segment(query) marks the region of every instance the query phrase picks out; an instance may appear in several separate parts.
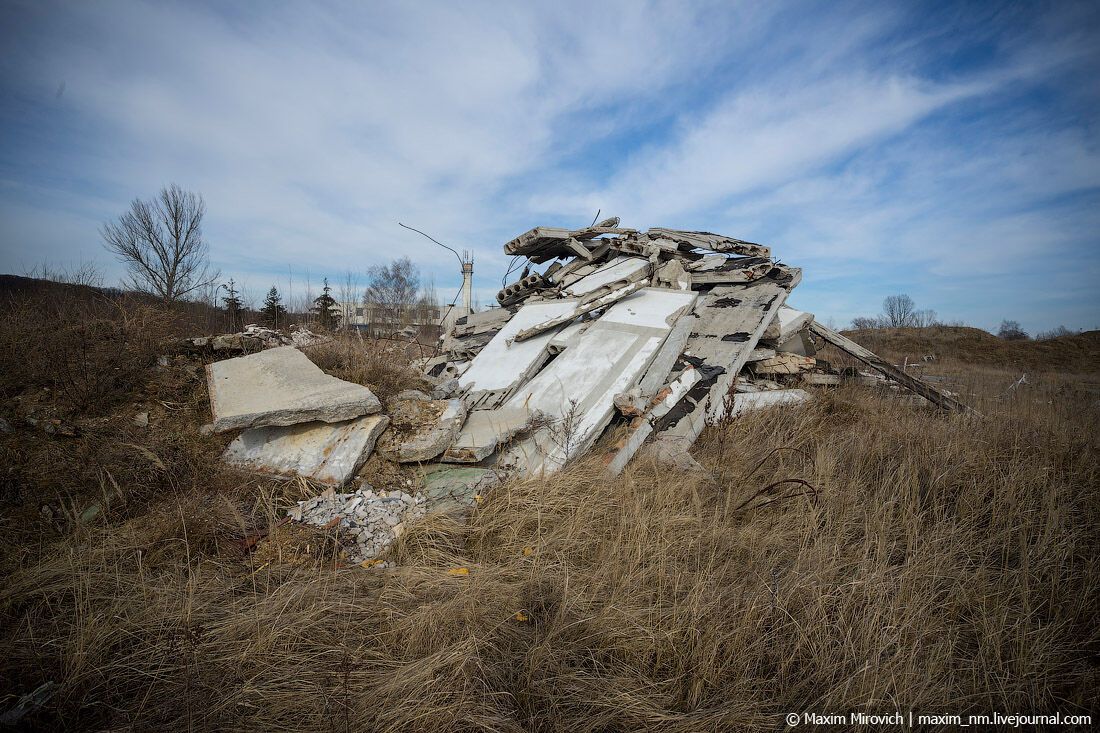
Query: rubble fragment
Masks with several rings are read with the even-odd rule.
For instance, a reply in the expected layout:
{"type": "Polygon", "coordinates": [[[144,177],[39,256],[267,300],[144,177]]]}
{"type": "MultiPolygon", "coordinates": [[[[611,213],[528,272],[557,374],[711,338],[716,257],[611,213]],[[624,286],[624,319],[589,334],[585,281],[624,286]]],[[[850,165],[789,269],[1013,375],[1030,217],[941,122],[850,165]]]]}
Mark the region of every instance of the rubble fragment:
{"type": "Polygon", "coordinates": [[[784,374],[797,374],[812,369],[816,364],[816,359],[788,352],[781,352],[769,357],[752,363],[752,370],[757,374],[769,374],[773,375],[784,374]]]}
{"type": "Polygon", "coordinates": [[[242,428],[295,424],[312,421],[339,422],[380,411],[381,403],[367,387],[344,381],[326,374],[295,347],[284,346],[241,357],[210,363],[206,368],[215,433],[242,428]]]}
{"type": "Polygon", "coordinates": [[[424,516],[426,499],[422,496],[415,496],[400,490],[376,491],[365,483],[356,492],[339,494],[329,491],[310,499],[298,502],[298,506],[290,509],[287,514],[291,519],[322,528],[337,528],[338,533],[352,542],[347,556],[355,563],[370,560],[382,553],[403,533],[410,523],[424,516]]]}
{"type": "Polygon", "coordinates": [[[415,397],[393,398],[389,403],[390,426],[379,441],[377,448],[382,455],[390,460],[400,463],[424,462],[438,457],[453,444],[467,416],[467,409],[462,400],[426,400],[415,397]]]}
{"type": "Polygon", "coordinates": [[[373,415],[354,419],[343,423],[312,422],[290,426],[252,428],[244,431],[228,446],[222,459],[229,465],[246,470],[285,477],[302,476],[324,484],[340,487],[350,481],[372,452],[378,439],[389,423],[389,418],[384,415],[373,415]]]}
{"type": "Polygon", "coordinates": [[[800,405],[813,397],[795,385],[871,384],[892,392],[904,388],[944,409],[967,409],[952,396],[882,359],[785,303],[801,279],[801,270],[774,261],[769,247],[713,233],[657,228],[642,231],[621,227],[615,217],[586,228],[536,227],[505,244],[505,252],[529,260],[517,280],[498,292],[499,307],[457,318],[440,340],[440,353],[416,361],[431,388],[404,391],[388,400],[386,413],[369,389],[327,376],[292,345],[317,337],[307,332],[270,332],[249,326],[243,333],[194,339],[191,346],[217,352],[262,351],[208,366],[214,432],[245,428],[225,452],[224,461],[236,467],[275,475],[304,477],[334,487],[291,510],[291,518],[320,526],[337,526],[354,540],[356,557],[369,561],[382,552],[409,521],[429,510],[465,512],[507,476],[550,474],[588,452],[613,421],[624,426],[603,460],[609,475],[618,474],[639,452],[680,470],[707,474],[688,451],[706,424],[762,409],[800,405]],[[837,371],[815,357],[815,336],[849,353],[878,372],[837,371]],[[350,495],[334,492],[357,476],[393,490],[376,492],[366,484],[350,495]]]}

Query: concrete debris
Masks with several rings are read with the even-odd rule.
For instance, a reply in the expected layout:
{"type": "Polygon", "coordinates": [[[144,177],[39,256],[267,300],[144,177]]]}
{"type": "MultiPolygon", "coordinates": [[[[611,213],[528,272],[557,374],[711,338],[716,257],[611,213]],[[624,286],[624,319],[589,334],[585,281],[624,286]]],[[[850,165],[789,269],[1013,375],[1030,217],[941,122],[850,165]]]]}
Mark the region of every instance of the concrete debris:
{"type": "Polygon", "coordinates": [[[357,563],[373,559],[382,553],[415,521],[426,514],[426,498],[421,495],[413,495],[401,490],[377,491],[365,483],[354,493],[338,494],[330,490],[310,499],[298,502],[298,506],[290,509],[287,514],[291,519],[315,526],[337,530],[338,535],[350,540],[349,559],[357,563]]]}
{"type": "Polygon", "coordinates": [[[787,352],[781,352],[770,357],[754,362],[751,367],[755,374],[796,374],[813,369],[817,361],[813,358],[787,352]]]}
{"type": "Polygon", "coordinates": [[[442,457],[443,462],[462,463],[477,463],[490,456],[502,445],[537,422],[540,416],[525,407],[514,407],[471,411],[460,431],[442,457]]]}
{"type": "Polygon", "coordinates": [[[506,325],[496,333],[471,363],[469,368],[459,377],[459,385],[468,391],[468,402],[475,407],[494,407],[512,394],[516,388],[533,375],[550,357],[547,346],[562,323],[556,327],[544,330],[537,337],[516,341],[515,337],[520,331],[573,312],[578,302],[573,299],[525,304],[506,325]]]}
{"type": "Polygon", "coordinates": [[[401,463],[425,462],[440,456],[453,444],[466,419],[468,409],[461,399],[441,400],[426,400],[416,396],[403,398],[399,396],[389,401],[390,429],[383,435],[377,446],[380,454],[389,460],[401,463]]]}
{"type": "Polygon", "coordinates": [[[476,505],[488,492],[502,481],[503,476],[501,472],[491,467],[465,466],[450,464],[429,464],[424,466],[423,483],[422,491],[432,512],[461,513],[476,505]]]}
{"type": "Polygon", "coordinates": [[[258,351],[285,346],[305,347],[325,342],[330,338],[316,334],[300,326],[292,325],[286,332],[254,324],[246,325],[242,332],[231,334],[223,334],[207,337],[195,337],[181,340],[177,345],[182,351],[193,352],[212,351],[217,354],[230,353],[254,353],[258,351]]]}
{"type": "Polygon", "coordinates": [[[885,372],[890,365],[818,331],[813,314],[787,306],[785,300],[801,279],[801,270],[775,262],[769,247],[715,233],[657,228],[641,231],[625,228],[614,217],[589,228],[535,227],[503,245],[505,254],[528,258],[520,278],[497,294],[501,307],[460,319],[441,339],[442,355],[425,362],[425,370],[434,377],[466,369],[458,379],[462,398],[472,411],[442,461],[478,463],[525,475],[550,473],[587,452],[616,416],[631,423],[606,460],[609,472],[616,473],[647,443],[655,445],[650,454],[684,467],[694,463],[687,451],[707,423],[771,405],[790,405],[810,399],[810,393],[792,388],[796,383],[829,385],[846,380],[816,358],[815,336],[850,352],[894,381],[949,409],[961,409],[956,401],[901,369],[901,377],[885,372]]]}
{"type": "Polygon", "coordinates": [[[641,231],[622,227],[614,216],[584,229],[537,227],[504,244],[505,254],[528,259],[517,280],[497,293],[498,307],[456,318],[441,337],[438,352],[415,362],[430,389],[405,391],[388,400],[386,411],[370,389],[326,375],[297,348],[323,338],[302,329],[282,332],[250,326],[238,334],[190,339],[186,347],[210,354],[248,354],[209,364],[207,375],[214,421],[202,431],[244,430],[226,449],[223,460],[233,467],[275,476],[305,478],[331,488],[290,511],[292,519],[339,529],[354,540],[355,558],[374,559],[427,507],[465,513],[506,477],[550,474],[589,452],[614,421],[618,431],[602,460],[608,474],[618,474],[639,453],[680,470],[707,473],[688,451],[706,425],[757,410],[803,404],[813,396],[797,386],[872,385],[887,392],[905,390],[943,409],[968,410],[953,395],[910,373],[913,365],[897,367],[815,321],[813,314],[787,306],[787,298],[801,280],[801,270],[775,261],[768,247],[715,233],[657,228],[641,231]],[[834,345],[875,371],[835,370],[815,354],[820,343],[834,345]],[[358,477],[394,490],[376,492],[366,484],[353,494],[334,493],[358,477]]]}
{"type": "Polygon", "coordinates": [[[223,457],[226,463],[237,468],[284,477],[304,476],[320,483],[339,487],[349,482],[371,454],[379,437],[391,421],[386,415],[373,415],[354,419],[343,423],[310,422],[291,426],[254,428],[243,431],[228,447],[223,457]]]}
{"type": "Polygon", "coordinates": [[[368,388],[327,375],[295,347],[284,346],[241,357],[210,363],[206,368],[215,432],[254,427],[292,425],[309,421],[340,422],[381,410],[381,403],[368,388]]]}

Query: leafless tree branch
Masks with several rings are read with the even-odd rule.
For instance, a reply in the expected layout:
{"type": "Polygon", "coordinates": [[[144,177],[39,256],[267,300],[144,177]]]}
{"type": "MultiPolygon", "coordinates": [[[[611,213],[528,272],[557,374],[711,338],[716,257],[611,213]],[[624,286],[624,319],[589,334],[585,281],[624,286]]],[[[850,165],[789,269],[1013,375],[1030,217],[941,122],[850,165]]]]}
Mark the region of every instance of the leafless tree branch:
{"type": "Polygon", "coordinates": [[[129,285],[138,290],[155,294],[165,302],[173,302],[216,281],[221,273],[209,269],[208,257],[209,248],[202,235],[201,226],[206,204],[201,196],[172,184],[160,191],[157,197],[146,201],[135,199],[131,204],[130,209],[115,221],[104,224],[101,231],[106,248],[129,268],[129,285]]]}

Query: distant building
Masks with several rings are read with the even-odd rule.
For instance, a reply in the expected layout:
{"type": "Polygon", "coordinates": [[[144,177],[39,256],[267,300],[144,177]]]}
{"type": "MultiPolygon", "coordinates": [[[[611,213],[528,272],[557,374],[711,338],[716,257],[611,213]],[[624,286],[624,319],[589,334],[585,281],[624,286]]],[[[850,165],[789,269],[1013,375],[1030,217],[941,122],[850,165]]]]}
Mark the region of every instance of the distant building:
{"type": "Polygon", "coordinates": [[[361,331],[364,335],[374,337],[394,337],[410,327],[416,329],[417,339],[422,343],[434,342],[453,319],[451,307],[425,304],[415,304],[395,310],[381,305],[360,302],[354,303],[337,302],[333,307],[333,311],[340,317],[341,327],[351,328],[361,331]]]}

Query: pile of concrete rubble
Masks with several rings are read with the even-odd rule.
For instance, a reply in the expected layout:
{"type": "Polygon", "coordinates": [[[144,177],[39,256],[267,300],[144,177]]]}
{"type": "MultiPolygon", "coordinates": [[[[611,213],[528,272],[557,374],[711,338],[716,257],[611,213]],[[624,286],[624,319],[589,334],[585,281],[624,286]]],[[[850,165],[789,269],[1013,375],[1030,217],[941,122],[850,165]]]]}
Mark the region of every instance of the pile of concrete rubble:
{"type": "Polygon", "coordinates": [[[498,293],[499,307],[461,317],[441,339],[440,355],[417,364],[435,387],[432,394],[406,390],[383,404],[368,388],[326,375],[292,344],[209,364],[207,376],[216,432],[242,430],[225,451],[225,462],[240,469],[290,477],[301,476],[334,488],[290,511],[292,519],[343,528],[355,535],[358,557],[369,560],[383,550],[408,520],[441,506],[468,505],[503,477],[551,474],[590,450],[612,423],[626,424],[622,437],[601,456],[608,474],[615,475],[644,447],[658,460],[689,469],[700,468],[687,452],[707,423],[751,410],[803,402],[812,397],[800,386],[871,380],[897,385],[944,409],[967,409],[950,395],[880,358],[785,302],[802,277],[799,269],[776,261],[768,247],[712,233],[663,229],[622,229],[615,218],[583,230],[539,227],[506,243],[505,254],[528,259],[518,280],[498,293]],[[351,482],[371,455],[395,464],[415,464],[422,485],[376,488],[363,482],[355,492],[336,495],[335,490],[351,482]],[[836,370],[815,355],[822,341],[838,347],[874,371],[836,370]]]}
{"type": "Polygon", "coordinates": [[[848,377],[890,380],[945,409],[966,409],[949,395],[916,378],[785,303],[801,279],[801,270],[778,262],[766,246],[712,233],[654,228],[644,232],[619,227],[615,218],[586,229],[534,228],[504,245],[505,254],[528,259],[519,279],[498,292],[499,307],[462,318],[442,340],[442,355],[422,364],[431,376],[456,377],[471,414],[443,461],[484,461],[526,475],[552,472],[589,450],[618,414],[631,420],[627,435],[604,458],[610,473],[617,474],[645,444],[660,459],[691,466],[687,451],[707,422],[761,407],[801,402],[811,397],[796,384],[836,384],[848,377]],[[821,340],[837,346],[877,372],[842,374],[814,357],[821,340]]]}
{"type": "Polygon", "coordinates": [[[297,325],[293,325],[285,332],[255,324],[246,325],[242,332],[205,337],[195,337],[182,339],[175,344],[176,350],[191,353],[201,353],[205,351],[232,353],[251,353],[265,349],[286,345],[300,347],[318,344],[328,339],[324,336],[317,334],[297,325]]]}

